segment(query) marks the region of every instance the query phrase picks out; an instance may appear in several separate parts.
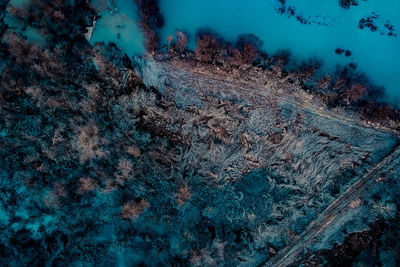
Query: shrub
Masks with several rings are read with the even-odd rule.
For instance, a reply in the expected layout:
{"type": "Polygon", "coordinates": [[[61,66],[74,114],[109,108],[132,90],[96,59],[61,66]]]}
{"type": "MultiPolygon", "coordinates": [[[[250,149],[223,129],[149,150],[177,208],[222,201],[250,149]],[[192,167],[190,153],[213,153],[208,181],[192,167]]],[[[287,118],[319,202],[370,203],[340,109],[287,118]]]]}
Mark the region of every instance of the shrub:
{"type": "Polygon", "coordinates": [[[178,52],[183,52],[185,50],[187,43],[188,42],[187,37],[185,33],[181,31],[178,31],[176,34],[176,48],[180,51],[178,52]]]}
{"type": "Polygon", "coordinates": [[[355,0],[339,0],[339,5],[343,8],[348,9],[352,6],[358,6],[358,2],[355,0]]]}
{"type": "Polygon", "coordinates": [[[160,28],[164,25],[164,18],[160,10],[159,5],[159,0],[136,0],[136,1],[141,18],[141,26],[144,32],[146,43],[145,45],[147,50],[152,53],[157,51],[159,43],[158,35],[154,31],[160,28]]]}
{"type": "Polygon", "coordinates": [[[221,60],[223,58],[222,51],[222,38],[218,37],[220,36],[214,32],[213,32],[206,28],[207,29],[202,29],[197,32],[196,37],[196,41],[195,56],[198,61],[205,62],[209,63],[221,60]]]}
{"type": "Polygon", "coordinates": [[[259,56],[259,52],[261,47],[263,43],[258,37],[252,34],[243,34],[238,36],[237,40],[236,45],[235,47],[231,48],[231,54],[234,64],[240,65],[241,64],[250,64],[254,62],[259,56]]]}
{"type": "Polygon", "coordinates": [[[298,70],[300,78],[306,81],[310,80],[313,77],[317,70],[319,70],[322,66],[323,63],[322,60],[314,57],[312,58],[311,58],[307,61],[303,61],[298,68],[298,70]]]}
{"type": "Polygon", "coordinates": [[[357,102],[367,94],[367,89],[364,85],[358,84],[353,84],[350,88],[350,89],[345,92],[345,96],[352,101],[357,102]]]}
{"type": "Polygon", "coordinates": [[[89,192],[95,190],[97,187],[97,183],[94,179],[90,178],[81,178],[79,179],[78,194],[84,194],[87,192],[89,192]]]}
{"type": "Polygon", "coordinates": [[[156,28],[160,28],[165,25],[164,24],[164,18],[160,10],[159,5],[159,1],[157,0],[136,0],[137,5],[141,16],[144,23],[146,23],[149,27],[154,29],[156,28]]]}
{"type": "Polygon", "coordinates": [[[134,201],[130,201],[125,204],[122,209],[121,214],[121,218],[126,219],[135,219],[147,209],[151,206],[147,200],[141,200],[138,202],[134,201]]]}
{"type": "Polygon", "coordinates": [[[325,76],[320,79],[319,79],[317,83],[319,88],[326,89],[328,88],[330,84],[332,79],[329,75],[325,76]]]}
{"type": "Polygon", "coordinates": [[[79,152],[79,158],[81,162],[84,162],[91,159],[98,158],[105,156],[105,152],[100,148],[101,143],[102,145],[102,140],[99,136],[99,130],[97,126],[92,122],[91,122],[86,125],[78,129],[78,133],[73,144],[74,148],[79,152]]]}
{"type": "Polygon", "coordinates": [[[181,205],[182,205],[191,198],[192,194],[190,190],[190,188],[186,183],[182,185],[178,188],[178,193],[176,195],[178,204],[181,205]]]}

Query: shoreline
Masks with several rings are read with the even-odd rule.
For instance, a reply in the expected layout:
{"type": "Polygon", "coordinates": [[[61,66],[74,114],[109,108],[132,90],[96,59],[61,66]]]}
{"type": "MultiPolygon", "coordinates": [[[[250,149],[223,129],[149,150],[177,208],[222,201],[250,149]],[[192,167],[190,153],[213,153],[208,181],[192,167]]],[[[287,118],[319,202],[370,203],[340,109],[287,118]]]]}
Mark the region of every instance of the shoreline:
{"type": "MultiPolygon", "coordinates": [[[[14,261],[16,265],[130,265],[232,265],[260,266],[283,259],[293,265],[292,260],[308,260],[307,255],[297,253],[310,243],[309,252],[319,254],[327,247],[335,255],[340,252],[335,243],[346,243],[345,238],[366,229],[383,218],[386,226],[398,228],[399,156],[399,121],[394,117],[369,117],[362,104],[368,103],[368,89],[348,77],[351,73],[342,72],[328,79],[313,78],[319,62],[311,62],[289,72],[286,66],[288,54],[268,56],[258,49],[257,36],[243,35],[235,45],[225,43],[210,31],[199,34],[195,52],[186,50],[187,39],[182,31],[172,38],[167,53],[157,50],[131,59],[117,44],[100,42],[92,45],[84,36],[95,15],[91,8],[82,3],[82,12],[75,16],[67,11],[76,9],[75,4],[61,10],[68,20],[54,24],[54,14],[50,12],[36,16],[44,29],[55,29],[46,48],[41,48],[11,30],[6,32],[1,41],[0,57],[4,59],[0,95],[0,112],[4,115],[0,122],[0,159],[1,187],[3,191],[0,212],[7,218],[2,222],[9,231],[4,231],[1,264],[14,261]],[[71,33],[61,34],[68,25],[71,33]],[[40,252],[36,248],[52,248],[40,252]]],[[[345,250],[343,254],[351,258],[373,241],[356,239],[351,242],[359,251],[345,250]]],[[[396,251],[388,240],[377,245],[376,249],[396,251]]],[[[330,262],[338,262],[336,255],[330,262]]]]}
{"type": "MultiPolygon", "coordinates": [[[[227,42],[219,33],[208,27],[199,28],[195,36],[196,45],[194,50],[187,50],[188,41],[186,33],[178,30],[175,35],[168,36],[168,44],[161,45],[159,32],[164,23],[164,17],[160,10],[158,0],[149,1],[157,12],[150,13],[145,9],[138,6],[139,12],[142,16],[141,25],[146,41],[145,47],[148,54],[159,58],[179,58],[185,61],[194,61],[193,66],[202,63],[215,69],[221,68],[227,70],[226,75],[235,75],[235,68],[241,70],[253,67],[265,70],[274,70],[280,79],[286,79],[290,82],[299,84],[303,90],[318,96],[328,107],[338,107],[357,112],[369,123],[381,123],[400,130],[400,113],[399,104],[389,101],[385,87],[378,86],[368,78],[366,74],[357,70],[357,64],[352,63],[340,65],[338,70],[323,74],[317,72],[321,69],[323,59],[315,58],[310,58],[301,62],[294,60],[295,65],[288,67],[288,62],[293,60],[290,56],[290,51],[282,50],[280,54],[269,55],[262,49],[263,41],[253,34],[243,34],[239,35],[236,43],[227,42]],[[149,24],[152,19],[156,21],[163,21],[159,25],[149,24]]],[[[347,57],[351,55],[350,51],[344,51],[347,57]]],[[[282,5],[286,5],[283,0],[282,5]]]]}
{"type": "Polygon", "coordinates": [[[143,60],[153,60],[160,64],[169,66],[173,69],[180,71],[185,71],[197,75],[249,88],[260,88],[264,91],[268,91],[272,95],[285,99],[290,102],[299,107],[306,108],[311,108],[322,115],[327,114],[334,114],[340,120],[351,122],[358,122],[364,126],[400,135],[400,118],[394,119],[377,120],[373,118],[368,118],[362,111],[346,106],[329,107],[326,103],[321,95],[311,91],[306,91],[301,85],[301,81],[294,83],[289,81],[295,74],[290,73],[282,77],[282,70],[276,68],[268,69],[264,69],[248,64],[239,68],[233,68],[229,63],[225,66],[217,66],[197,61],[194,57],[194,53],[185,51],[186,55],[183,57],[178,54],[172,55],[169,53],[160,53],[139,57],[143,60]]]}

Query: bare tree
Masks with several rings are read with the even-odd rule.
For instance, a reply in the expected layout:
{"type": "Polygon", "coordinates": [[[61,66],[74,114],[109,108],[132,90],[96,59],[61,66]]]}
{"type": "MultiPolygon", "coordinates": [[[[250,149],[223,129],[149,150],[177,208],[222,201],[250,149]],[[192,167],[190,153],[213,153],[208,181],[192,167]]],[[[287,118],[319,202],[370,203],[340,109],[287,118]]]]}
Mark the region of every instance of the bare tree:
{"type": "Polygon", "coordinates": [[[219,50],[221,45],[219,43],[214,37],[214,36],[207,34],[205,34],[197,38],[197,45],[195,49],[195,56],[197,60],[204,62],[208,62],[215,61],[219,54],[219,50]]]}
{"type": "Polygon", "coordinates": [[[187,43],[188,42],[187,37],[185,33],[181,31],[178,31],[176,34],[176,46],[179,51],[179,52],[183,52],[186,47],[187,43]]]}

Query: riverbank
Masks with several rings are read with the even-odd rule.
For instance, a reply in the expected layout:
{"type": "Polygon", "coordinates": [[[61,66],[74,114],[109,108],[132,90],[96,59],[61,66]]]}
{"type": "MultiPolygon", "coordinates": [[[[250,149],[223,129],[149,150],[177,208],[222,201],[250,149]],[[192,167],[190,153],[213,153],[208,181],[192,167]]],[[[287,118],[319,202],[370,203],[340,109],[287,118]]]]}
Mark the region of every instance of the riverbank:
{"type": "Polygon", "coordinates": [[[347,9],[340,6],[340,1],[321,2],[317,0],[304,1],[288,0],[284,1],[272,0],[256,0],[249,4],[239,0],[222,0],[217,3],[212,0],[206,0],[194,3],[181,0],[160,0],[160,6],[165,18],[165,25],[159,32],[161,44],[168,45],[168,36],[174,36],[177,30],[187,33],[189,49],[194,50],[196,46],[196,32],[203,27],[208,27],[219,33],[228,42],[234,44],[238,35],[242,34],[251,33],[257,36],[263,41],[262,50],[272,56],[284,48],[292,53],[292,60],[300,63],[313,57],[317,57],[323,60],[322,73],[334,73],[337,65],[345,66],[354,65],[357,71],[365,73],[373,83],[386,88],[387,97],[386,101],[396,104],[396,97],[400,97],[399,74],[400,36],[396,33],[400,27],[400,19],[396,12],[400,9],[400,3],[395,0],[390,0],[384,3],[378,0],[358,1],[358,6],[352,6],[347,9]],[[351,51],[350,55],[334,53],[337,48],[351,51]],[[391,28],[394,32],[390,36],[391,28]]]}
{"type": "MultiPolygon", "coordinates": [[[[197,75],[224,82],[228,84],[234,84],[239,87],[254,88],[260,94],[270,95],[295,102],[297,106],[312,109],[321,114],[327,113],[336,114],[339,120],[347,121],[350,119],[358,122],[366,126],[372,127],[386,131],[391,131],[398,132],[400,124],[399,112],[396,110],[388,110],[386,114],[379,114],[379,112],[368,110],[350,105],[339,105],[332,107],[330,101],[326,97],[326,92],[320,92],[309,87],[304,86],[304,76],[300,73],[295,71],[291,73],[286,72],[283,66],[277,64],[269,67],[271,68],[259,67],[249,64],[243,64],[239,65],[233,64],[228,60],[219,62],[219,64],[213,64],[201,62],[195,59],[195,54],[189,51],[185,51],[184,54],[174,52],[170,53],[160,53],[154,56],[154,60],[160,64],[172,67],[175,70],[182,70],[197,75]]],[[[375,108],[379,109],[379,105],[375,108]]]]}
{"type": "MultiPolygon", "coordinates": [[[[357,108],[371,98],[371,91],[359,84],[343,70],[329,79],[314,79],[313,75],[319,64],[313,61],[291,71],[287,67],[287,55],[267,56],[259,48],[260,40],[252,35],[242,35],[234,45],[229,45],[211,31],[201,31],[195,51],[186,51],[187,39],[181,30],[171,38],[165,53],[148,49],[148,55],[132,58],[114,43],[89,43],[85,36],[97,12],[87,1],[76,1],[63,5],[56,1],[37,0],[29,7],[30,17],[19,16],[18,20],[47,34],[45,47],[38,46],[16,29],[1,25],[0,56],[0,182],[0,265],[117,266],[161,266],[166,264],[180,266],[258,266],[285,259],[284,263],[314,261],[301,253],[305,244],[312,244],[306,252],[326,263],[363,263],[369,245],[374,245],[374,257],[384,265],[396,261],[396,233],[399,214],[400,170],[398,125],[390,116],[366,117],[357,108]]],[[[148,14],[159,14],[145,10],[140,12],[144,23],[148,14]]],[[[25,9],[18,9],[16,14],[24,14],[25,9]]]]}

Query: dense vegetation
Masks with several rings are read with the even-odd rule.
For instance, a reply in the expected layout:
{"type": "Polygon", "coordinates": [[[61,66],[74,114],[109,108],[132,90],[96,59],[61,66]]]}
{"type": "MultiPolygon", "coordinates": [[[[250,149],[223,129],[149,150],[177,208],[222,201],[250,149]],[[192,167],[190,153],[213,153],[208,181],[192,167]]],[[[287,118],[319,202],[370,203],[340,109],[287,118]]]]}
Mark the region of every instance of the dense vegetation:
{"type": "MultiPolygon", "coordinates": [[[[113,44],[90,45],[83,35],[91,25],[95,12],[88,1],[64,1],[34,0],[22,8],[3,4],[0,49],[0,240],[0,266],[112,266],[121,265],[170,266],[256,265],[269,259],[287,244],[293,241],[318,214],[356,179],[392,150],[399,140],[396,135],[359,127],[352,127],[272,98],[261,98],[249,91],[241,95],[237,88],[199,80],[195,87],[191,77],[180,77],[172,72],[165,73],[150,59],[130,59],[113,44]],[[46,41],[42,47],[23,35],[27,28],[35,28],[46,41]]],[[[198,32],[196,51],[186,51],[187,37],[180,31],[171,40],[169,51],[171,57],[185,58],[207,67],[216,66],[230,71],[257,68],[277,71],[279,78],[296,88],[319,92],[312,77],[318,64],[314,62],[306,63],[290,72],[286,54],[268,57],[260,49],[262,41],[253,35],[240,35],[235,45],[226,44],[223,39],[206,28],[198,32]]],[[[398,214],[399,186],[395,171],[387,176],[383,187],[375,189],[367,205],[370,211],[359,217],[357,224],[362,226],[376,220],[389,227],[398,214]]],[[[318,81],[321,87],[334,95],[330,103],[369,108],[375,91],[364,87],[345,69],[340,69],[336,77],[318,81]]],[[[145,32],[150,41],[147,45],[150,53],[159,48],[155,31],[163,22],[156,1],[137,0],[145,32]]],[[[391,117],[394,111],[388,110],[381,118],[391,117]]],[[[394,256],[381,252],[384,256],[393,261],[394,256]]]]}

